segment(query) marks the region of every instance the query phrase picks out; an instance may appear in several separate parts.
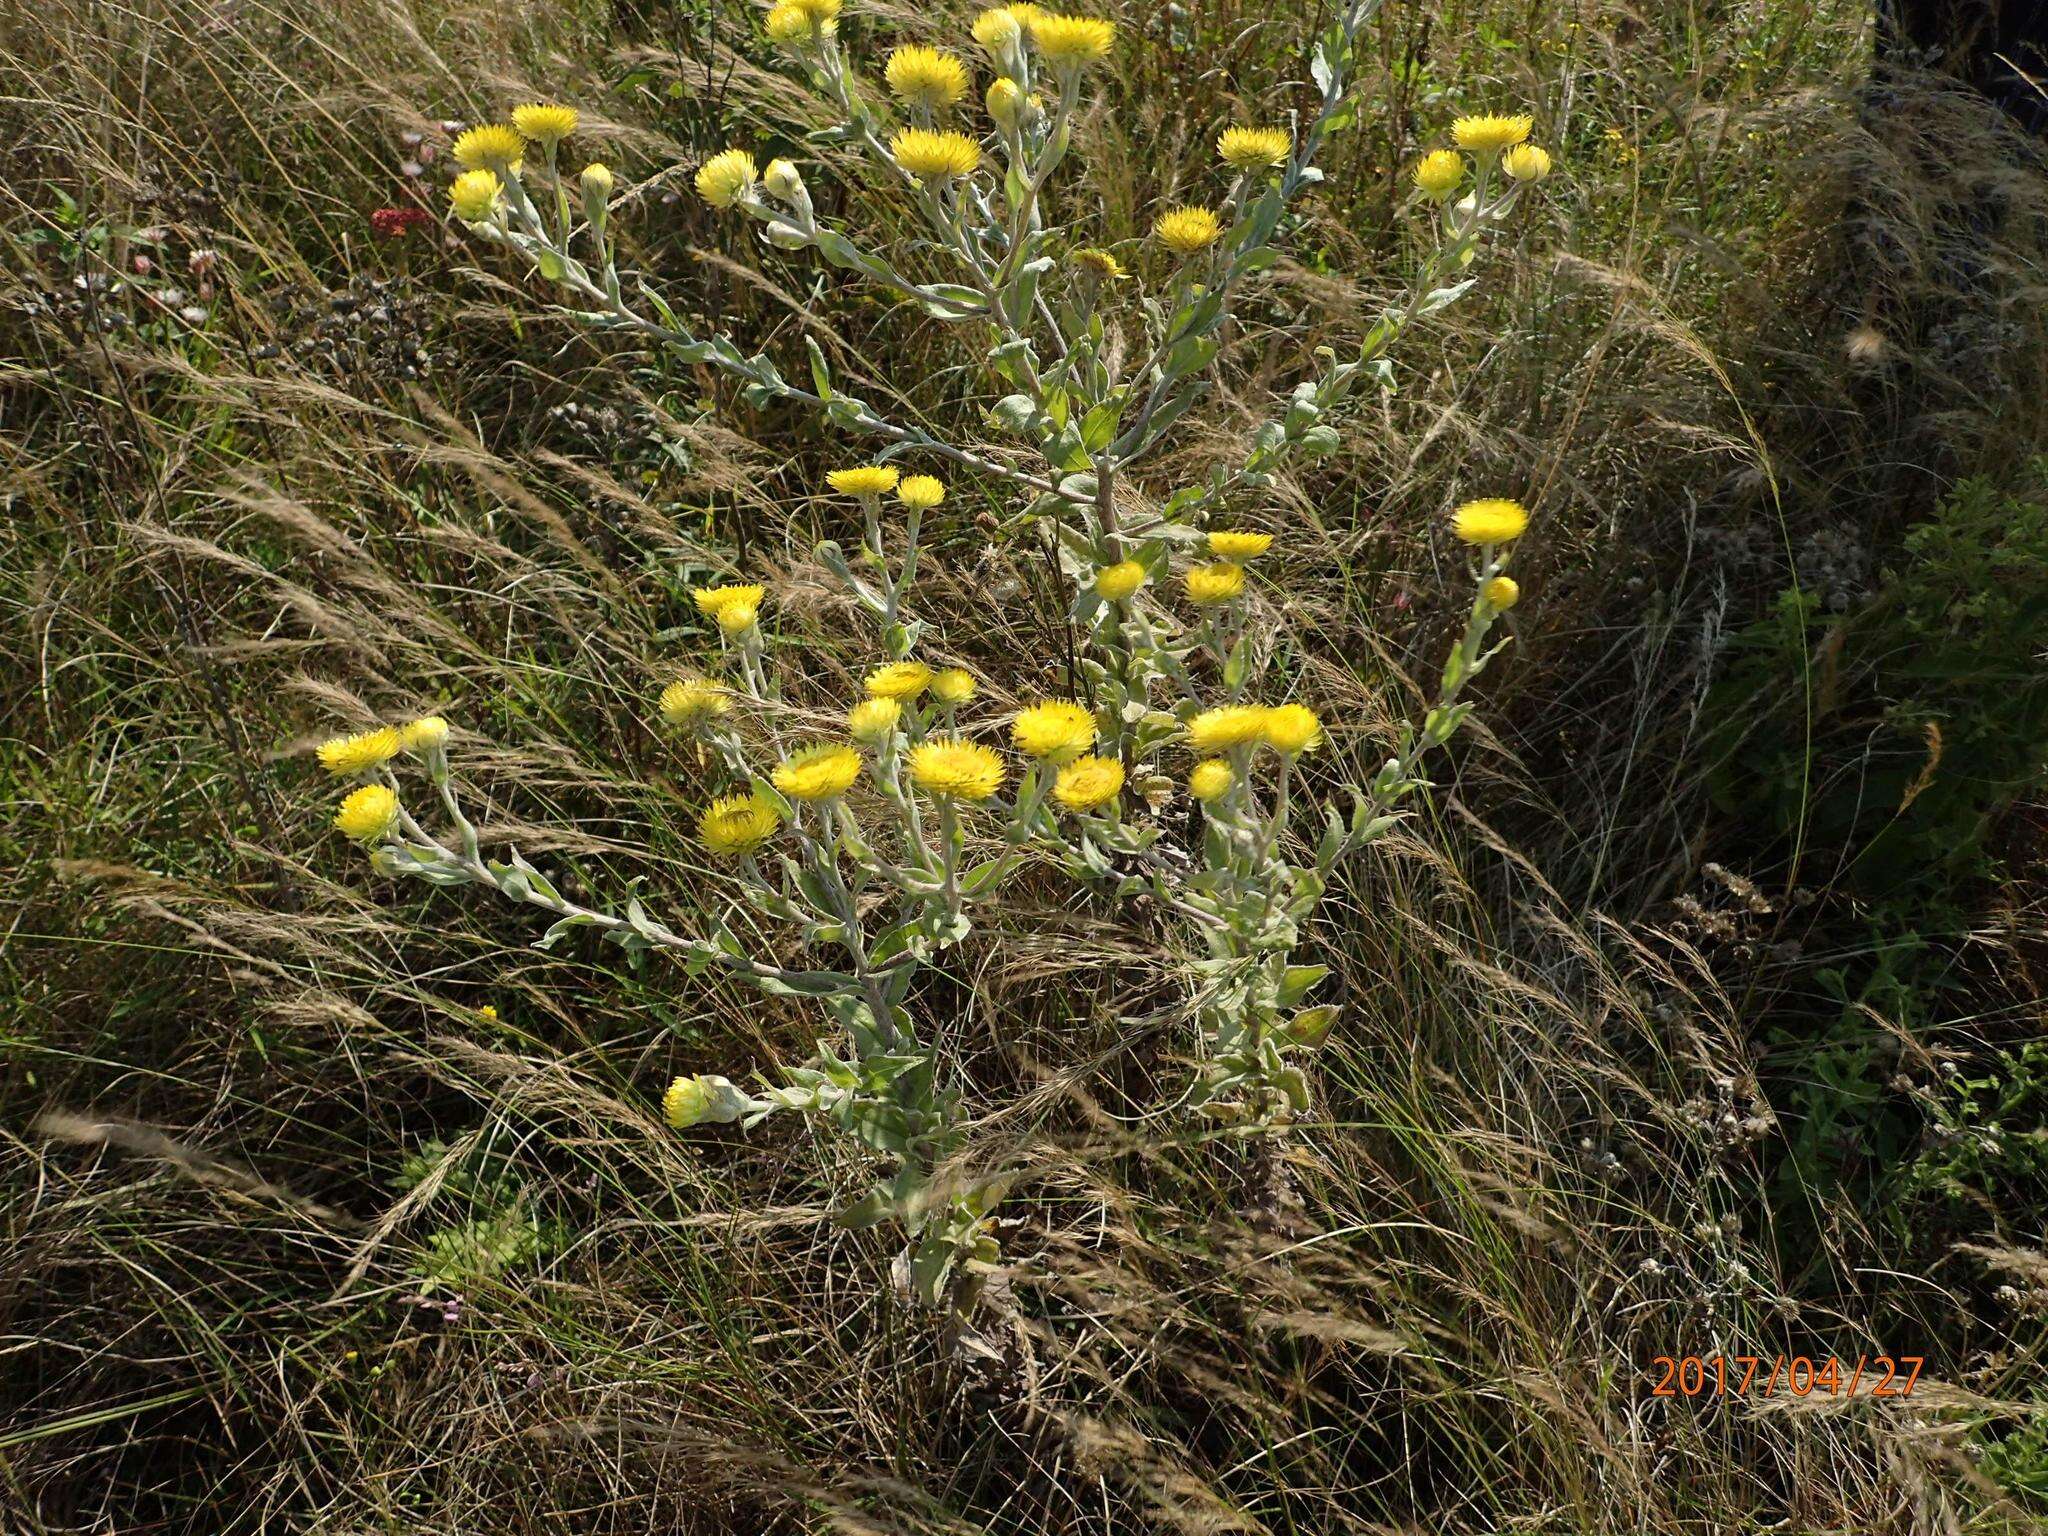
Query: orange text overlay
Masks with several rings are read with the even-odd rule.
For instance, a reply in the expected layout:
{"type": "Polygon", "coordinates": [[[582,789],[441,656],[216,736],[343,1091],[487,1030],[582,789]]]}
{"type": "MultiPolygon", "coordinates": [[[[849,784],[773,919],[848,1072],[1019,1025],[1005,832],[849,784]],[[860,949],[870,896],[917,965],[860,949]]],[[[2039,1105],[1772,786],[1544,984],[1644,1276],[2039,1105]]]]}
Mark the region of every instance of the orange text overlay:
{"type": "Polygon", "coordinates": [[[1910,1397],[1922,1371],[1924,1356],[1859,1355],[1852,1360],[1833,1356],[1654,1356],[1650,1368],[1651,1395],[1663,1397],[1742,1396],[1910,1397]]]}

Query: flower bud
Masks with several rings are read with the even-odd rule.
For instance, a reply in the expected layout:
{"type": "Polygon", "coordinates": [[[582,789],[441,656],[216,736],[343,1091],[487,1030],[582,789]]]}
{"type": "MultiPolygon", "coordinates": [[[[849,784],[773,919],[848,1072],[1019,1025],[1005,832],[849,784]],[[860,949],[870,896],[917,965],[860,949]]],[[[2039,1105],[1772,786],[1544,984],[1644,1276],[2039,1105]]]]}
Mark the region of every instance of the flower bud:
{"type": "Polygon", "coordinates": [[[781,200],[794,203],[804,194],[804,183],[796,166],[786,158],[777,158],[770,162],[763,175],[763,185],[769,194],[781,200]]]}
{"type": "Polygon", "coordinates": [[[989,87],[985,96],[985,103],[990,119],[1005,131],[1014,131],[1022,121],[1025,109],[1024,93],[1012,79],[998,78],[989,87]]]}

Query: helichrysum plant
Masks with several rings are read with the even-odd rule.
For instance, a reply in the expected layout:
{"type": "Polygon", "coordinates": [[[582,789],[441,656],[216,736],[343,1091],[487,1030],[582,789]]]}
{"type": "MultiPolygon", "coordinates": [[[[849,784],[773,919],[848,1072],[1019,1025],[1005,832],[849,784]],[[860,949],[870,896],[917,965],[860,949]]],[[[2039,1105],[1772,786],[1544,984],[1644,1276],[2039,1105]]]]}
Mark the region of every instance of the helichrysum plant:
{"type": "Polygon", "coordinates": [[[1224,336],[1308,188],[1325,139],[1350,124],[1353,52],[1381,0],[1344,2],[1312,49],[1316,107],[1305,122],[1218,124],[1213,178],[1129,230],[1102,229],[1073,186],[1077,122],[1120,43],[1113,21],[1017,4],[984,10],[955,48],[905,44],[856,59],[841,41],[842,0],[779,0],[761,19],[766,37],[832,109],[810,138],[855,150],[867,174],[916,214],[923,236],[887,251],[820,216],[799,164],[732,143],[693,168],[695,194],[784,253],[804,254],[909,301],[950,332],[999,397],[985,426],[1005,448],[965,447],[898,420],[843,388],[808,338],[804,383],[721,334],[700,334],[640,275],[621,271],[611,226],[619,180],[602,163],[569,170],[575,111],[538,103],[460,137],[450,206],[471,231],[527,259],[590,325],[653,341],[734,378],[749,404],[798,403],[874,451],[829,473],[821,491],[858,509],[861,551],[823,544],[817,556],[875,622],[876,661],[840,732],[799,738],[766,656],[764,586],[732,583],[693,594],[718,653],[660,692],[659,714],[719,775],[697,816],[698,841],[721,870],[701,932],[678,932],[632,899],[607,912],[572,903],[518,854],[488,860],[459,804],[445,724],[432,718],[326,743],[322,765],[357,782],[335,819],[383,871],[445,884],[485,884],[555,915],[544,944],[585,926],[616,943],[734,972],[766,991],[815,999],[831,1027],[808,1063],[751,1088],[717,1075],[678,1079],[662,1106],[676,1128],[801,1112],[877,1155],[883,1171],[844,1218],[903,1225],[909,1276],[924,1297],[962,1304],[997,1251],[988,1219],[1007,1174],[960,1166],[966,1116],[943,1036],[913,1013],[916,985],[1026,863],[1053,863],[1084,884],[1153,895],[1198,937],[1188,974],[1199,1065],[1190,1102],[1230,1126],[1263,1131],[1311,1107],[1301,1053],[1327,1037],[1337,1013],[1309,996],[1327,969],[1295,957],[1336,861],[1387,830],[1423,784],[1422,760],[1467,718],[1463,692],[1495,652],[1489,636],[1520,593],[1506,568],[1528,514],[1511,499],[1470,500],[1455,511],[1452,530],[1473,555],[1475,596],[1434,705],[1345,809],[1308,803],[1304,762],[1324,745],[1325,724],[1308,704],[1288,700],[1252,596],[1274,536],[1245,525],[1282,469],[1336,448],[1350,397],[1392,377],[1391,348],[1409,326],[1465,295],[1486,236],[1553,169],[1525,114],[1464,116],[1413,168],[1414,204],[1435,234],[1401,298],[1345,353],[1320,348],[1244,454],[1177,488],[1143,482],[1175,428],[1210,393],[1224,336]],[[977,709],[977,679],[925,659],[928,622],[914,608],[921,542],[948,490],[931,468],[1012,493],[1055,537],[1082,646],[1059,697],[1029,700],[1004,723],[977,709]],[[784,927],[817,965],[793,969],[744,941],[726,917],[741,906],[784,927]],[[1164,848],[1157,805],[1182,794],[1198,809],[1193,847],[1164,848]],[[432,790],[432,810],[406,803],[393,766],[410,760],[432,790]]]}

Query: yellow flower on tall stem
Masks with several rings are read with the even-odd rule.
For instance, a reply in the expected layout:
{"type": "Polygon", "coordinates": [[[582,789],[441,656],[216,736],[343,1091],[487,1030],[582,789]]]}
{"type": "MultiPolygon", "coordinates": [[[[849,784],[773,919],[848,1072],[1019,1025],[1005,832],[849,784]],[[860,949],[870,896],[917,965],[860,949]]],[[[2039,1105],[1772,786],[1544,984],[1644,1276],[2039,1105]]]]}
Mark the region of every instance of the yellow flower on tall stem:
{"type": "Polygon", "coordinates": [[[366,843],[378,840],[387,834],[396,823],[399,807],[398,798],[392,790],[382,785],[364,785],[351,792],[342,802],[335,819],[336,828],[353,840],[366,843]]]}
{"type": "Polygon", "coordinates": [[[712,156],[697,171],[694,182],[698,194],[710,205],[721,210],[731,209],[743,200],[758,178],[756,162],[748,151],[735,147],[712,156]]]}
{"type": "Polygon", "coordinates": [[[387,762],[402,750],[402,743],[397,729],[388,726],[325,741],[315,750],[322,767],[339,776],[352,776],[366,772],[387,762]]]}
{"type": "Polygon", "coordinates": [[[1487,498],[1468,501],[1460,505],[1453,515],[1453,529],[1456,537],[1469,544],[1486,545],[1506,543],[1520,537],[1527,527],[1528,513],[1518,501],[1504,498],[1487,498]]]}
{"type": "Polygon", "coordinates": [[[539,143],[549,150],[576,131],[580,115],[574,108],[560,105],[536,103],[516,107],[513,113],[513,126],[525,138],[539,143]]]}
{"type": "Polygon", "coordinates": [[[1452,137],[1461,149],[1480,154],[1496,154],[1526,140],[1533,127],[1533,118],[1527,114],[1509,115],[1476,115],[1461,117],[1453,122],[1452,137]]]}
{"type": "Polygon", "coordinates": [[[879,496],[897,488],[901,472],[891,466],[879,465],[875,466],[861,466],[827,472],[826,480],[832,489],[842,494],[857,496],[879,496]]]}
{"type": "Polygon", "coordinates": [[[959,132],[909,128],[896,133],[889,142],[891,156],[902,169],[924,181],[943,182],[970,175],[979,165],[982,150],[975,140],[959,132]]]}
{"type": "Polygon", "coordinates": [[[1185,577],[1185,586],[1191,600],[1201,606],[1214,606],[1233,600],[1243,592],[1245,581],[1243,566],[1224,560],[1190,568],[1185,577]]]}
{"type": "Polygon", "coordinates": [[[933,669],[923,662],[907,660],[887,664],[870,673],[865,684],[870,697],[891,699],[900,703],[914,700],[930,686],[933,680],[933,669]]]}
{"type": "Polygon", "coordinates": [[[1221,224],[1217,215],[1205,207],[1181,206],[1171,209],[1159,216],[1153,227],[1154,237],[1176,254],[1185,257],[1197,254],[1215,242],[1221,234],[1221,224]]]}
{"type": "Polygon", "coordinates": [[[1217,154],[1227,165],[1239,170],[1277,167],[1285,163],[1291,150],[1291,138],[1285,130],[1274,127],[1232,127],[1224,132],[1217,141],[1217,154]]]}
{"type": "Polygon", "coordinates": [[[1089,756],[1080,758],[1060,768],[1056,777],[1053,792],[1055,799],[1069,809],[1079,812],[1094,811],[1116,799],[1125,781],[1125,770],[1120,762],[1111,758],[1089,756]]]}
{"type": "Polygon", "coordinates": [[[1012,739],[1017,749],[1026,756],[1055,764],[1068,762],[1086,753],[1096,743],[1097,729],[1095,715],[1085,705],[1073,700],[1039,701],[1019,711],[1012,721],[1012,739]]]}
{"type": "Polygon", "coordinates": [[[940,50],[911,44],[897,49],[890,55],[883,74],[891,92],[908,104],[930,112],[953,106],[965,97],[969,84],[968,72],[962,60],[940,50]]]}
{"type": "Polygon", "coordinates": [[[932,796],[979,803],[992,797],[1001,787],[1005,774],[1001,758],[989,747],[952,738],[945,738],[923,743],[911,750],[908,761],[909,774],[917,786],[932,796]]]}
{"type": "Polygon", "coordinates": [[[1262,738],[1267,710],[1257,705],[1222,705],[1200,712],[1189,721],[1186,728],[1189,744],[1197,754],[1207,757],[1228,749],[1253,744],[1262,738]]]}
{"type": "Polygon", "coordinates": [[[773,770],[772,781],[778,791],[793,800],[812,802],[839,798],[858,779],[861,769],[861,756],[850,746],[826,744],[804,750],[783,761],[773,770]]]}
{"type": "Polygon", "coordinates": [[[773,805],[750,794],[716,798],[698,818],[698,837],[707,850],[718,856],[736,858],[755,852],[777,833],[780,827],[780,817],[773,805]]]}

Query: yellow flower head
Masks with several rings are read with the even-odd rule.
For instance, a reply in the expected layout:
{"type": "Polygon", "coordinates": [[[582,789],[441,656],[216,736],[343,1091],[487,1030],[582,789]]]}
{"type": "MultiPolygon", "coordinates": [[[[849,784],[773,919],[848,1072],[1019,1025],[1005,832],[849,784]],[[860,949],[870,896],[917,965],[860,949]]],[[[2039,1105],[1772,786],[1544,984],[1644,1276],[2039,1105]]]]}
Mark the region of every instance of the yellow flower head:
{"type": "Polygon", "coordinates": [[[482,1021],[496,1023],[499,1019],[499,1013],[494,1005],[486,1004],[481,1006],[476,1010],[478,1018],[482,1021]]]}
{"type": "Polygon", "coordinates": [[[945,180],[969,175],[979,166],[981,150],[975,140],[960,132],[911,128],[898,131],[890,140],[890,152],[896,163],[909,173],[923,180],[945,180]]]}
{"type": "Polygon", "coordinates": [[[1040,54],[1056,64],[1079,66],[1107,57],[1114,40],[1114,25],[1106,20],[1046,13],[1032,7],[1027,22],[1033,43],[1040,54]]]}
{"type": "Polygon", "coordinates": [[[985,94],[985,106],[991,120],[1003,129],[1013,129],[1023,120],[1026,104],[1025,94],[1015,81],[1003,76],[992,82],[985,94]]]}
{"type": "Polygon", "coordinates": [[[1457,150],[1440,149],[1423,156],[1414,168],[1413,177],[1416,186],[1427,196],[1440,201],[1448,198],[1462,183],[1466,174],[1466,160],[1457,150]]]}
{"type": "Polygon", "coordinates": [[[907,660],[886,664],[868,675],[865,686],[870,697],[891,699],[900,703],[917,699],[933,682],[933,670],[923,662],[907,660]]]}
{"type": "Polygon", "coordinates": [[[659,699],[659,710],[664,720],[673,727],[693,727],[727,712],[731,705],[731,695],[720,686],[699,678],[688,678],[672,682],[665,687],[659,699]]]}
{"type": "Polygon", "coordinates": [[[1186,726],[1189,743],[1195,752],[1206,757],[1227,749],[1254,743],[1262,738],[1267,710],[1260,706],[1248,705],[1224,705],[1200,712],[1186,726]]]}
{"type": "Polygon", "coordinates": [[[756,180],[758,173],[755,160],[749,152],[740,148],[730,148],[708,159],[695,174],[695,186],[698,193],[707,203],[721,210],[733,208],[743,199],[756,180]]]}
{"type": "Polygon", "coordinates": [[[610,196],[615,184],[614,174],[609,167],[600,162],[591,162],[582,169],[579,178],[580,187],[585,195],[602,201],[610,196]]]}
{"type": "Polygon", "coordinates": [[[698,838],[711,853],[724,857],[737,857],[753,853],[775,835],[781,823],[775,806],[750,794],[715,799],[700,816],[698,822],[698,838]]]}
{"type": "Polygon", "coordinates": [[[1270,549],[1274,538],[1272,534],[1237,530],[1218,530],[1208,534],[1207,545],[1210,553],[1224,560],[1239,562],[1261,556],[1270,549]]]}
{"type": "Polygon", "coordinates": [[[897,500],[905,506],[920,511],[927,510],[943,502],[946,492],[943,483],[932,475],[915,475],[903,478],[897,488],[897,500]]]}
{"type": "Polygon", "coordinates": [[[1087,755],[1068,764],[1058,770],[1053,792],[1056,799],[1066,808],[1080,812],[1093,811],[1114,800],[1125,783],[1125,772],[1121,763],[1114,759],[1087,755]]]}
{"type": "Polygon", "coordinates": [[[456,177],[450,188],[451,209],[458,219],[472,223],[488,220],[496,210],[504,186],[496,172],[486,169],[475,169],[463,172],[456,177]]]}
{"type": "Polygon", "coordinates": [[[575,108],[552,104],[529,104],[514,108],[513,125],[522,136],[550,147],[576,132],[579,115],[575,108]]]}
{"type": "Polygon", "coordinates": [[[715,617],[720,630],[728,636],[738,637],[755,627],[758,621],[758,604],[751,602],[731,602],[717,610],[715,617]]]}
{"type": "Polygon", "coordinates": [[[1242,593],[1245,583],[1245,574],[1242,566],[1227,560],[1192,567],[1185,575],[1184,581],[1189,598],[1198,605],[1206,606],[1224,603],[1234,599],[1242,593]]]}
{"type": "Polygon", "coordinates": [[[1518,181],[1536,181],[1547,177],[1552,169],[1552,158],[1546,150],[1534,144],[1524,143],[1513,146],[1503,158],[1503,167],[1509,176],[1518,181]]]}
{"type": "Polygon", "coordinates": [[[662,1097],[662,1111],[665,1122],[675,1129],[684,1131],[699,1123],[709,1108],[710,1092],[701,1078],[678,1076],[669,1086],[662,1097]]]}
{"type": "Polygon", "coordinates": [[[1519,600],[1520,592],[1518,582],[1504,575],[1491,578],[1483,588],[1484,601],[1494,610],[1503,611],[1513,608],[1519,600]]]}
{"type": "Polygon", "coordinates": [[[1457,538],[1470,544],[1486,545],[1510,542],[1525,532],[1529,514],[1519,502],[1511,499],[1492,498],[1468,501],[1456,508],[1452,527],[1457,538]]]}
{"type": "Polygon", "coordinates": [[[993,54],[1000,54],[1017,43],[1023,32],[1022,24],[1009,8],[995,8],[982,11],[972,24],[972,34],[976,42],[993,54]]]}
{"type": "Polygon", "coordinates": [[[755,584],[729,584],[695,589],[691,595],[700,616],[716,619],[728,608],[739,606],[757,609],[765,596],[765,587],[755,584]]]}
{"type": "Polygon", "coordinates": [[[810,802],[838,798],[856,781],[861,769],[861,757],[853,747],[835,744],[824,744],[801,751],[779,764],[773,771],[772,779],[776,789],[791,799],[810,802]]]}
{"type": "Polygon", "coordinates": [[[1452,130],[1454,140],[1461,148],[1475,153],[1488,154],[1497,153],[1525,141],[1533,126],[1532,116],[1525,114],[1511,115],[1476,115],[1455,119],[1452,130]]]}
{"type": "Polygon", "coordinates": [[[1111,252],[1097,248],[1079,248],[1069,253],[1068,259],[1075,265],[1098,279],[1112,280],[1125,276],[1125,268],[1111,252]]]}
{"type": "Polygon", "coordinates": [[[1180,206],[1167,211],[1155,221],[1152,235],[1174,252],[1184,257],[1196,254],[1213,244],[1221,233],[1221,225],[1217,215],[1206,207],[1180,206]]]}
{"type": "Polygon", "coordinates": [[[1095,716],[1086,706],[1071,700],[1050,700],[1032,704],[1019,712],[1012,722],[1012,739],[1018,750],[1028,757],[1054,763],[1070,762],[1088,752],[1095,744],[1097,732],[1095,716]]]}
{"type": "Polygon", "coordinates": [[[763,23],[765,35],[774,43],[787,47],[799,48],[814,42],[823,32],[833,29],[829,23],[822,29],[806,6],[795,0],[782,0],[768,11],[763,23]]]}
{"type": "Polygon", "coordinates": [[[842,0],[792,0],[797,6],[812,18],[813,22],[821,28],[835,26],[842,10],[842,0]]]}
{"type": "Polygon", "coordinates": [[[1313,711],[1299,704],[1289,704],[1266,709],[1260,732],[1262,741],[1284,755],[1291,757],[1320,746],[1324,738],[1320,720],[1313,711]]]}
{"type": "Polygon", "coordinates": [[[441,716],[418,717],[397,729],[401,750],[413,752],[423,752],[445,746],[450,733],[449,723],[441,716]]]}
{"type": "Polygon", "coordinates": [[[1191,796],[1199,802],[1210,802],[1228,792],[1235,782],[1236,776],[1228,762],[1219,758],[1208,758],[1198,763],[1188,777],[1188,789],[1191,796]]]}
{"type": "Polygon", "coordinates": [[[855,740],[870,746],[877,745],[895,731],[902,713],[902,706],[894,697],[872,697],[852,707],[848,715],[849,732],[855,740]]]}
{"type": "Polygon", "coordinates": [[[969,84],[968,70],[958,57],[932,48],[912,44],[892,51],[885,67],[885,78],[890,89],[905,103],[930,110],[937,110],[955,105],[965,97],[969,84]]]}
{"type": "Polygon", "coordinates": [[[1123,601],[1132,596],[1147,580],[1147,571],[1139,561],[1127,559],[1102,569],[1098,573],[1094,584],[1097,595],[1105,601],[1123,601]]]}
{"type": "Polygon", "coordinates": [[[371,842],[382,838],[396,822],[399,806],[398,798],[392,790],[383,785],[364,785],[347,794],[339,808],[333,825],[345,835],[358,842],[371,842]]]}
{"type": "Polygon", "coordinates": [[[912,780],[929,795],[979,802],[987,800],[1001,788],[1005,771],[1000,757],[989,747],[949,737],[925,742],[912,749],[907,762],[912,780]]]}
{"type": "Polygon", "coordinates": [[[506,124],[486,124],[471,128],[458,136],[451,149],[457,162],[467,170],[488,169],[502,176],[513,174],[523,155],[525,142],[518,129],[506,124]]]}
{"type": "Polygon", "coordinates": [[[1278,128],[1233,127],[1225,131],[1217,142],[1217,152],[1224,162],[1235,169],[1244,170],[1279,166],[1286,161],[1291,149],[1291,138],[1285,130],[1278,128]]]}
{"type": "Polygon", "coordinates": [[[826,479],[832,489],[842,494],[858,496],[879,496],[895,489],[899,482],[899,471],[889,466],[862,466],[828,472],[826,479]]]}
{"type": "Polygon", "coordinates": [[[324,768],[339,776],[355,776],[381,765],[397,755],[402,748],[398,731],[390,727],[381,727],[369,731],[331,739],[318,746],[316,755],[324,768]]]}
{"type": "Polygon", "coordinates": [[[949,706],[957,706],[970,700],[977,693],[978,684],[973,675],[964,668],[950,668],[937,672],[932,681],[931,690],[934,698],[942,704],[949,706]]]}

